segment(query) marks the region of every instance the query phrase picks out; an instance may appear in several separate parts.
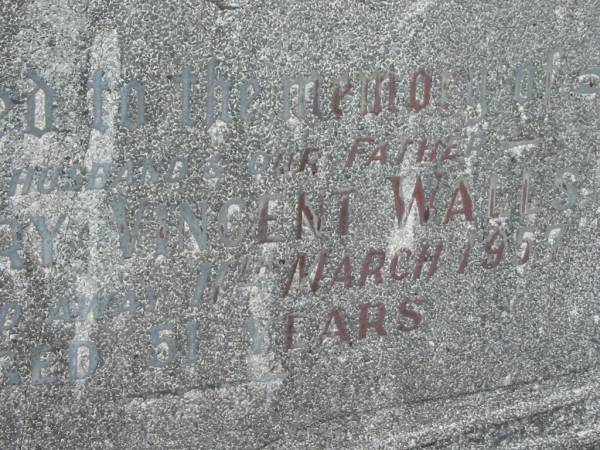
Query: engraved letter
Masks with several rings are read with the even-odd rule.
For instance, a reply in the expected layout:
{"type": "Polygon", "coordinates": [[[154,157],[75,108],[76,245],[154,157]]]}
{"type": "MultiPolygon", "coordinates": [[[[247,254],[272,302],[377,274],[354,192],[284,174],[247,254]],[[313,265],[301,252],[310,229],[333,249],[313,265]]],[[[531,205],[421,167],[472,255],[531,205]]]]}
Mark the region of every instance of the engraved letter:
{"type": "Polygon", "coordinates": [[[75,340],[69,343],[69,349],[68,353],[69,361],[69,376],[71,380],[80,380],[89,377],[95,373],[98,363],[98,352],[95,343],[91,341],[75,340]],[[86,357],[81,357],[79,351],[85,349],[83,354],[87,353],[86,357]]]}
{"type": "Polygon", "coordinates": [[[20,305],[9,303],[1,305],[3,306],[0,309],[0,332],[6,331],[10,331],[15,330],[20,320],[22,312],[22,308],[20,305]]]}
{"type": "MultiPolygon", "coordinates": [[[[381,73],[374,73],[376,74],[362,75],[361,112],[364,115],[371,113],[378,115],[382,110],[382,85],[385,74],[381,73]],[[372,82],[374,82],[374,95],[373,108],[369,103],[369,88],[372,82]]],[[[387,84],[388,94],[388,111],[393,112],[397,110],[396,103],[396,87],[395,74],[389,71],[387,84]]]]}
{"type": "Polygon", "coordinates": [[[257,81],[252,79],[243,84],[240,90],[240,114],[241,118],[244,123],[248,123],[254,120],[254,114],[249,112],[249,107],[250,89],[252,89],[253,93],[252,97],[260,95],[260,87],[257,81]]]}
{"type": "Polygon", "coordinates": [[[257,243],[265,243],[279,241],[283,240],[279,237],[274,237],[269,235],[268,230],[268,222],[276,218],[269,214],[269,207],[270,202],[278,200],[279,196],[269,194],[265,194],[260,198],[258,203],[259,209],[259,219],[258,224],[257,243]]]}
{"type": "Polygon", "coordinates": [[[349,338],[347,330],[346,323],[341,313],[338,308],[335,308],[329,315],[323,332],[321,338],[325,337],[332,338],[334,335],[339,337],[342,342],[348,342],[349,338]],[[330,329],[332,320],[336,321],[335,322],[335,327],[336,329],[333,333],[330,329]]]}
{"type": "Polygon", "coordinates": [[[46,223],[46,220],[44,216],[34,216],[32,219],[33,224],[40,235],[42,241],[41,248],[41,264],[45,267],[50,267],[54,261],[54,241],[60,229],[66,218],[66,214],[62,214],[58,219],[54,228],[54,230],[49,229],[46,223]]]}
{"type": "Polygon", "coordinates": [[[460,181],[458,185],[454,191],[452,195],[450,204],[444,220],[442,224],[447,224],[455,215],[460,214],[464,215],[466,221],[473,221],[474,219],[473,204],[469,193],[463,181],[460,181]],[[461,200],[461,208],[455,208],[456,199],[458,194],[460,194],[461,200]]]}
{"type": "Polygon", "coordinates": [[[490,237],[485,244],[485,252],[489,255],[482,259],[481,264],[486,269],[491,269],[496,267],[500,264],[505,246],[506,237],[504,232],[501,228],[496,228],[493,232],[490,237]],[[494,242],[499,238],[499,243],[494,242]],[[490,256],[494,257],[490,260],[489,258],[490,256]]]}
{"type": "Polygon", "coordinates": [[[583,78],[583,81],[579,83],[577,89],[578,93],[583,94],[593,94],[600,93],[600,89],[598,86],[600,79],[600,67],[594,67],[588,70],[582,75],[578,78],[583,78]]]}
{"type": "Polygon", "coordinates": [[[178,78],[181,84],[181,99],[182,113],[183,123],[188,126],[194,126],[196,122],[191,116],[191,92],[192,86],[197,80],[196,76],[192,74],[190,67],[186,66],[181,74],[178,78]]]}
{"type": "Polygon", "coordinates": [[[520,65],[516,68],[515,73],[515,79],[513,96],[514,100],[518,103],[524,103],[533,98],[535,93],[534,84],[535,70],[532,64],[525,65],[527,66],[520,65]],[[525,71],[527,72],[527,76],[526,89],[525,95],[522,94],[522,87],[524,76],[525,71]]]}
{"type": "Polygon", "coordinates": [[[263,336],[259,333],[257,329],[256,322],[254,319],[247,319],[244,323],[244,329],[248,334],[251,340],[251,347],[252,353],[256,354],[260,354],[262,351],[263,336]]]}
{"type": "Polygon", "coordinates": [[[303,223],[303,218],[305,219],[312,232],[313,236],[318,237],[320,232],[323,213],[323,194],[320,194],[319,205],[316,215],[306,201],[306,192],[300,192],[298,199],[296,225],[296,239],[302,239],[303,223]]]}
{"type": "Polygon", "coordinates": [[[353,281],[353,274],[350,256],[344,255],[342,258],[340,265],[334,274],[331,281],[330,286],[332,286],[337,282],[343,282],[346,288],[351,288],[353,281]]]}
{"type": "Polygon", "coordinates": [[[21,195],[25,195],[29,192],[32,182],[34,174],[34,169],[28,168],[25,176],[21,177],[22,169],[16,169],[13,171],[13,175],[10,181],[8,192],[9,196],[14,196],[16,193],[18,185],[21,185],[21,195]]]}
{"type": "Polygon", "coordinates": [[[93,162],[86,188],[90,190],[95,190],[102,189],[105,187],[111,172],[111,163],[107,163],[93,162]]]}
{"type": "Polygon", "coordinates": [[[385,252],[382,250],[369,250],[364,260],[363,260],[360,277],[359,284],[360,287],[364,287],[369,276],[373,276],[376,284],[380,284],[383,283],[383,278],[381,274],[381,268],[383,267],[385,260],[385,252]],[[377,259],[374,266],[371,266],[371,262],[376,259],[377,259]]]}
{"type": "Polygon", "coordinates": [[[334,84],[334,93],[332,98],[331,107],[332,111],[337,117],[341,117],[343,115],[342,102],[343,98],[351,92],[352,88],[352,84],[348,76],[337,80],[334,84]]]}
{"type": "MultiPolygon", "coordinates": [[[[4,88],[0,88],[0,101],[2,105],[0,112],[0,119],[2,119],[8,115],[9,111],[13,108],[14,104],[10,95],[4,88]]],[[[0,131],[0,137],[4,136],[0,131]]]]}
{"type": "Polygon", "coordinates": [[[468,107],[473,109],[477,113],[476,117],[467,117],[466,126],[471,126],[475,124],[485,117],[488,111],[487,90],[487,72],[484,70],[481,74],[481,79],[479,82],[479,92],[477,96],[475,94],[475,90],[474,86],[475,82],[474,78],[474,74],[470,74],[467,90],[466,102],[468,107]]]}
{"type": "Polygon", "coordinates": [[[0,351],[0,373],[4,374],[7,380],[7,385],[17,385],[21,384],[21,380],[20,376],[18,372],[15,368],[10,369],[8,368],[4,368],[5,364],[1,363],[2,360],[8,360],[8,365],[12,365],[14,368],[15,353],[14,351],[0,351]]]}
{"type": "Polygon", "coordinates": [[[297,86],[297,103],[294,109],[294,113],[297,118],[302,119],[306,118],[306,93],[311,85],[313,89],[312,113],[318,116],[320,113],[320,76],[316,72],[307,77],[299,76],[289,79],[284,80],[283,85],[283,119],[288,121],[291,117],[292,101],[292,86],[297,86]]]}
{"type": "Polygon", "coordinates": [[[400,303],[399,308],[399,316],[408,318],[412,320],[412,324],[405,324],[400,320],[398,326],[402,332],[406,332],[414,330],[419,326],[422,320],[421,314],[418,311],[408,308],[408,305],[413,304],[419,305],[422,303],[422,299],[416,298],[408,298],[400,303]]]}
{"type": "Polygon", "coordinates": [[[418,258],[418,261],[413,274],[413,279],[418,279],[420,278],[426,261],[431,260],[429,270],[427,275],[429,277],[433,276],[437,269],[437,266],[443,250],[443,242],[438,242],[434,250],[434,253],[431,257],[429,254],[430,246],[429,244],[425,244],[418,258]]]}
{"type": "Polygon", "coordinates": [[[22,249],[23,244],[21,239],[22,233],[22,228],[16,220],[12,219],[0,219],[0,226],[7,225],[10,229],[10,244],[6,247],[0,250],[0,256],[8,256],[10,260],[11,269],[19,269],[24,268],[25,260],[17,252],[22,249]]]}
{"type": "Polygon", "coordinates": [[[432,78],[424,69],[419,69],[414,75],[411,82],[410,89],[410,104],[417,113],[422,109],[426,108],[429,104],[431,94],[432,78]],[[423,90],[422,99],[420,102],[417,98],[417,86],[420,78],[423,80],[423,90]]]}
{"type": "Polygon", "coordinates": [[[385,310],[385,305],[381,303],[376,304],[363,304],[359,305],[360,310],[359,317],[359,339],[366,338],[368,328],[372,328],[376,330],[379,336],[384,336],[387,334],[384,328],[385,310]],[[377,307],[377,319],[374,321],[369,321],[369,309],[377,307]]]}
{"type": "Polygon", "coordinates": [[[153,327],[150,332],[151,343],[155,350],[155,354],[149,362],[150,366],[155,367],[164,368],[174,361],[178,348],[176,337],[174,336],[175,332],[175,325],[171,324],[166,324],[153,327]]]}
{"type": "Polygon", "coordinates": [[[131,130],[144,126],[145,100],[145,88],[136,80],[131,80],[121,89],[121,108],[120,112],[121,116],[121,126],[131,130]],[[129,116],[129,111],[130,105],[129,98],[129,94],[132,89],[135,93],[136,99],[136,123],[132,122],[129,116]]]}
{"type": "Polygon", "coordinates": [[[232,239],[229,224],[230,226],[232,215],[236,212],[241,215],[241,211],[246,205],[244,200],[240,198],[233,198],[224,203],[218,214],[218,222],[221,228],[221,235],[224,246],[229,247],[234,247],[240,244],[244,236],[242,231],[237,239],[232,239]]]}
{"type": "Polygon", "coordinates": [[[353,165],[356,155],[365,153],[365,148],[359,145],[364,144],[371,144],[374,142],[373,138],[366,136],[368,137],[359,137],[355,139],[352,145],[346,161],[345,168],[349,168],[353,165]]]}
{"type": "Polygon", "coordinates": [[[107,83],[103,80],[104,73],[102,70],[98,70],[94,73],[94,77],[92,81],[88,81],[88,88],[93,89],[93,95],[92,100],[94,120],[93,127],[103,133],[106,133],[107,127],[103,121],[103,91],[108,88],[107,83]]]}
{"type": "Polygon", "coordinates": [[[565,169],[555,177],[554,182],[555,187],[566,190],[567,198],[563,203],[558,199],[554,199],[552,202],[552,207],[559,211],[564,211],[570,208],[574,208],[577,200],[577,190],[575,183],[577,176],[574,170],[570,169],[565,169]],[[570,178],[573,177],[574,181],[570,178]]]}
{"type": "Polygon", "coordinates": [[[215,57],[210,57],[208,65],[208,75],[207,98],[207,117],[206,121],[209,128],[213,125],[216,119],[216,115],[215,112],[217,99],[215,95],[215,88],[219,87],[222,100],[221,105],[221,111],[220,120],[226,123],[230,123],[232,119],[229,113],[229,81],[217,77],[216,70],[216,65],[218,61],[215,57]]]}
{"type": "Polygon", "coordinates": [[[125,201],[120,198],[110,203],[113,211],[114,217],[119,235],[120,247],[124,258],[129,258],[133,255],[134,247],[140,233],[144,211],[146,204],[145,200],[140,201],[139,207],[135,215],[134,226],[132,230],[129,225],[128,214],[125,201]]]}
{"type": "Polygon", "coordinates": [[[40,76],[34,71],[29,74],[29,78],[34,81],[36,85],[35,89],[27,94],[27,126],[24,132],[40,137],[45,133],[56,130],[53,124],[54,92],[40,76]],[[37,104],[36,97],[39,91],[43,94],[44,108],[44,127],[42,128],[37,127],[36,122],[36,110],[37,104]]]}
{"type": "MultiPolygon", "coordinates": [[[[287,296],[291,288],[295,274],[298,273],[298,282],[301,287],[307,282],[309,273],[306,270],[307,263],[305,254],[299,253],[289,274],[285,285],[282,291],[282,297],[287,296]]],[[[323,249],[320,252],[316,268],[314,271],[314,277],[310,284],[310,288],[312,292],[316,292],[319,289],[321,277],[322,278],[327,258],[327,250],[323,249]]]]}
{"type": "Polygon", "coordinates": [[[185,246],[185,225],[187,224],[195,239],[197,246],[200,250],[205,250],[208,245],[207,227],[208,215],[208,207],[205,202],[201,202],[200,205],[201,212],[200,214],[201,218],[199,222],[197,215],[196,217],[190,205],[186,203],[182,203],[180,210],[180,224],[179,228],[180,232],[180,245],[183,249],[185,246]]]}
{"type": "Polygon", "coordinates": [[[43,370],[48,368],[48,361],[43,358],[43,353],[51,352],[51,347],[47,344],[43,344],[34,348],[31,354],[31,362],[32,380],[32,384],[36,385],[45,384],[50,384],[56,382],[55,378],[49,375],[43,375],[43,370]]]}

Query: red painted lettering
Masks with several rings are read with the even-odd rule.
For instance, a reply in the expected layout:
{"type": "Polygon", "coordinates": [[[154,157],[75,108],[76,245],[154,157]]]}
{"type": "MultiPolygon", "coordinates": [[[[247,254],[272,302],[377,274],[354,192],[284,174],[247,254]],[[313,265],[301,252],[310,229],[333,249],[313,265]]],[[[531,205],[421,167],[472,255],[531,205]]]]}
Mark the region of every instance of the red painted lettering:
{"type": "MultiPolygon", "coordinates": [[[[429,255],[430,245],[426,243],[418,258],[418,261],[413,274],[414,279],[419,279],[422,273],[425,262],[429,259],[429,255]]],[[[443,250],[443,243],[439,242],[435,248],[434,253],[431,257],[431,260],[428,273],[428,277],[431,277],[435,273],[441,254],[443,250]]]]}
{"type": "Polygon", "coordinates": [[[337,117],[341,117],[343,115],[343,111],[341,105],[343,98],[351,92],[352,88],[352,82],[348,79],[343,80],[337,80],[336,85],[332,99],[331,106],[332,111],[337,117]],[[341,83],[344,82],[344,85],[342,89],[341,83]]]}
{"type": "Polygon", "coordinates": [[[423,69],[421,69],[415,73],[412,79],[410,87],[410,104],[417,113],[422,109],[427,107],[430,101],[431,90],[432,82],[432,77],[423,69]],[[422,80],[423,84],[423,92],[422,99],[420,102],[417,98],[417,88],[419,80],[422,80]]]}
{"type": "MultiPolygon", "coordinates": [[[[436,172],[436,185],[431,194],[429,200],[426,198],[422,180],[420,175],[416,176],[415,187],[413,193],[413,198],[416,202],[418,210],[419,220],[421,225],[425,224],[429,219],[429,211],[434,201],[442,179],[444,174],[440,172],[436,172]]],[[[398,225],[401,225],[405,211],[405,202],[402,196],[401,181],[402,183],[401,177],[393,176],[388,178],[392,184],[392,188],[394,196],[394,206],[398,225]]],[[[410,206],[412,207],[412,201],[410,206]]]]}
{"type": "Polygon", "coordinates": [[[398,326],[400,330],[404,332],[408,332],[414,330],[419,326],[422,321],[421,314],[416,310],[410,309],[409,306],[410,304],[419,305],[423,302],[420,298],[408,298],[400,303],[399,308],[399,315],[406,318],[411,319],[411,323],[406,324],[400,319],[398,326]]]}
{"type": "Polygon", "coordinates": [[[485,245],[485,251],[487,254],[487,256],[483,258],[481,263],[483,267],[487,269],[491,269],[496,267],[500,264],[505,246],[505,234],[500,228],[496,228],[493,232],[488,240],[485,245]],[[495,242],[498,237],[500,241],[499,244],[495,242]],[[490,256],[492,257],[490,260],[490,256]]]}
{"type": "Polygon", "coordinates": [[[345,321],[341,313],[338,308],[335,308],[329,315],[326,323],[325,328],[321,336],[326,337],[332,338],[334,336],[338,336],[342,342],[348,342],[349,338],[347,329],[345,321]],[[336,330],[334,332],[330,331],[332,319],[335,323],[336,330]]]}
{"type": "Polygon", "coordinates": [[[316,215],[313,212],[306,200],[306,193],[304,192],[299,194],[298,200],[296,222],[296,239],[302,239],[303,223],[303,218],[305,218],[314,236],[318,236],[321,226],[321,221],[323,213],[323,194],[319,194],[319,208],[316,215]]]}
{"type": "MultiPolygon", "coordinates": [[[[299,285],[302,286],[305,282],[308,276],[308,272],[306,270],[307,263],[305,254],[299,253],[296,258],[283,289],[282,294],[283,297],[287,296],[291,288],[295,274],[298,273],[299,285]]],[[[327,250],[322,249],[319,255],[314,277],[310,284],[310,288],[312,292],[316,292],[319,288],[325,265],[327,258],[327,250]]]]}
{"type": "Polygon", "coordinates": [[[454,216],[458,214],[463,214],[466,221],[473,221],[474,219],[473,206],[472,202],[471,197],[463,181],[460,181],[457,187],[454,191],[452,195],[450,205],[446,214],[443,224],[447,224],[452,218],[454,216]],[[455,208],[455,205],[458,194],[460,194],[461,200],[461,208],[455,208]]]}
{"type": "Polygon", "coordinates": [[[349,205],[350,195],[352,192],[352,190],[345,190],[339,192],[340,196],[340,209],[339,230],[341,235],[347,235],[349,232],[349,205]]]}
{"type": "Polygon", "coordinates": [[[382,250],[369,250],[362,264],[362,265],[359,283],[360,287],[364,287],[369,276],[373,276],[375,283],[379,284],[383,283],[383,278],[381,274],[381,268],[383,267],[385,260],[385,252],[382,250]],[[378,259],[373,267],[371,266],[372,260],[378,259]]]}
{"type": "Polygon", "coordinates": [[[401,280],[405,279],[409,273],[405,272],[398,273],[397,268],[400,253],[405,253],[407,261],[413,255],[410,249],[403,248],[398,251],[393,257],[390,266],[390,275],[392,279],[397,280],[401,280]]]}
{"type": "Polygon", "coordinates": [[[368,159],[368,166],[374,161],[379,161],[381,165],[387,164],[387,154],[388,144],[384,143],[377,146],[371,154],[368,159]]]}
{"type": "Polygon", "coordinates": [[[377,304],[363,304],[359,305],[360,310],[359,317],[359,339],[365,338],[367,334],[367,330],[370,328],[375,329],[379,336],[384,336],[387,334],[384,328],[385,310],[385,304],[379,303],[377,304]],[[377,308],[377,319],[374,321],[369,321],[369,310],[372,308],[377,308]]]}
{"type": "Polygon", "coordinates": [[[375,141],[370,137],[357,137],[354,141],[352,145],[346,161],[345,167],[348,168],[352,167],[355,159],[358,154],[363,154],[366,149],[360,145],[363,144],[371,144],[375,141]]]}
{"type": "Polygon", "coordinates": [[[343,282],[346,288],[351,288],[353,281],[353,276],[352,267],[351,263],[350,256],[346,255],[342,258],[340,265],[334,274],[330,284],[331,287],[337,282],[343,282]]]}
{"type": "Polygon", "coordinates": [[[286,352],[293,347],[293,337],[295,332],[294,323],[295,317],[291,314],[289,314],[287,318],[286,333],[286,337],[285,341],[284,350],[286,352]]]}
{"type": "Polygon", "coordinates": [[[319,149],[315,148],[306,148],[302,156],[299,166],[298,172],[303,172],[307,166],[310,166],[312,170],[311,171],[313,175],[317,173],[317,163],[316,159],[310,159],[310,155],[319,151],[319,149]]]}

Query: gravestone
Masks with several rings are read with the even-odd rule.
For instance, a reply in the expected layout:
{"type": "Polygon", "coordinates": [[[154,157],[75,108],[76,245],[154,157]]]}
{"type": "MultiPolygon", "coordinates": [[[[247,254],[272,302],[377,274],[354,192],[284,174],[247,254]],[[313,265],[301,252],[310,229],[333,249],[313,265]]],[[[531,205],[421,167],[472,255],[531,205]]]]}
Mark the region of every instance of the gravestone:
{"type": "Polygon", "coordinates": [[[135,2],[130,0],[6,0],[0,4],[0,407],[0,449],[433,448],[596,448],[600,445],[598,259],[600,103],[599,6],[594,2],[441,2],[236,0],[135,2]]]}

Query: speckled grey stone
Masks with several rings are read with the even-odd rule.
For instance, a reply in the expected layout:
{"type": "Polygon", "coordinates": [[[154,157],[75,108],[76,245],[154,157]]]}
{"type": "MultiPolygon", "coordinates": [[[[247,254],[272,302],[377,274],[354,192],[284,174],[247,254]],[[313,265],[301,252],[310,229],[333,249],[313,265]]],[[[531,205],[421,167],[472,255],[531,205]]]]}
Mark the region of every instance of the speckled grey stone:
{"type": "MultiPolygon", "coordinates": [[[[0,209],[0,363],[0,449],[435,448],[596,448],[600,447],[598,259],[599,120],[600,6],[594,1],[464,2],[345,0],[320,1],[182,0],[1,0],[0,9],[0,209]],[[109,183],[101,188],[43,193],[37,183],[45,168],[57,168],[65,186],[68,167],[82,166],[86,177],[105,162],[122,169],[129,161],[134,171],[134,182],[109,183]],[[320,115],[314,115],[309,101],[304,116],[284,118],[284,79],[319,75],[320,115]],[[361,112],[361,75],[395,73],[396,95],[391,109],[385,80],[380,114],[361,112]],[[217,108],[214,125],[207,124],[207,74],[213,57],[218,78],[230,81],[229,122],[217,108]],[[83,341],[97,346],[97,369],[81,380],[69,375],[69,346],[83,341]],[[36,96],[32,70],[56,93],[51,106],[54,128],[37,136],[27,131],[27,111],[36,100],[35,126],[44,128],[44,96],[36,96]],[[285,286],[299,254],[305,255],[309,279],[323,249],[327,251],[319,286],[294,279],[288,293],[285,286]],[[197,243],[187,225],[181,238],[179,221],[182,204],[199,216],[206,207],[207,241],[197,243]],[[135,128],[139,105],[129,89],[131,130],[123,126],[123,87],[134,79],[144,88],[144,122],[135,128]],[[308,221],[297,228],[297,199],[303,191],[315,213],[323,194],[322,226],[315,236],[308,221]],[[372,326],[361,336],[360,304],[381,304],[386,308],[384,337],[372,326]],[[421,225],[416,204],[409,201],[419,174],[429,198],[439,172],[445,174],[421,225]],[[98,69],[104,72],[103,132],[94,128],[94,91],[88,87],[98,69]],[[244,202],[228,224],[234,242],[226,245],[218,216],[223,204],[234,197],[244,202]],[[94,298],[113,298],[104,317],[80,316],[77,304],[94,298]],[[186,66],[193,76],[188,124],[183,120],[180,76],[186,66]],[[43,216],[51,231],[65,215],[44,262],[42,238],[33,218],[43,216]],[[424,74],[432,75],[431,102],[419,112],[411,100],[411,79],[418,72],[416,99],[425,95],[424,74]],[[332,102],[336,81],[347,75],[353,84],[337,117],[332,102]],[[431,277],[432,254],[417,275],[417,260],[425,243],[444,246],[431,277]],[[381,283],[363,267],[367,253],[385,251],[381,283]],[[259,224],[266,193],[280,198],[269,203],[268,235],[281,238],[262,244],[259,224]],[[448,214],[454,192],[459,210],[466,200],[455,190],[462,180],[470,195],[474,213],[448,214]],[[17,170],[35,172],[29,193],[9,188],[17,170]],[[340,232],[340,191],[350,188],[348,234],[340,232]],[[391,176],[400,176],[406,211],[399,225],[391,176]],[[352,286],[333,280],[345,254],[351,257],[352,286]],[[488,218],[490,179],[497,179],[498,217],[488,218]],[[248,91],[249,121],[244,121],[240,91],[252,79],[261,89],[248,91]],[[134,248],[123,247],[138,212],[143,220],[134,248]],[[335,308],[347,325],[347,339],[327,321],[335,308]],[[140,181],[145,160],[156,166],[157,183],[140,181]],[[362,143],[350,168],[347,157],[356,138],[369,136],[374,143],[362,143]],[[314,148],[315,164],[298,171],[305,148],[314,148]],[[523,178],[531,179],[527,212],[521,204],[523,178]],[[503,240],[506,248],[497,268],[490,253],[503,240]],[[423,136],[429,138],[424,162],[414,159],[423,136]],[[248,166],[271,159],[267,171],[257,175],[248,166]],[[40,378],[36,377],[35,351],[44,348],[40,378]],[[400,253],[397,272],[389,273],[392,259],[403,247],[413,254],[400,253]],[[21,268],[5,252],[16,241],[21,268]],[[522,264],[522,237],[530,242],[529,260],[522,264]],[[475,101],[485,78],[486,104],[475,101]],[[430,149],[439,139],[437,161],[429,161],[430,149]],[[399,156],[407,139],[413,140],[402,162],[399,156]],[[442,158],[454,141],[456,158],[442,158]],[[178,180],[184,157],[190,173],[178,180]],[[209,273],[204,291],[198,292],[199,280],[209,273]],[[528,93],[527,67],[535,74],[528,93]],[[11,236],[10,220],[23,227],[11,236]],[[71,312],[56,307],[70,300],[71,312]],[[521,68],[525,77],[515,92],[521,68]],[[375,158],[387,152],[385,165],[375,158]]],[[[86,373],[84,351],[76,373],[86,373]]]]}

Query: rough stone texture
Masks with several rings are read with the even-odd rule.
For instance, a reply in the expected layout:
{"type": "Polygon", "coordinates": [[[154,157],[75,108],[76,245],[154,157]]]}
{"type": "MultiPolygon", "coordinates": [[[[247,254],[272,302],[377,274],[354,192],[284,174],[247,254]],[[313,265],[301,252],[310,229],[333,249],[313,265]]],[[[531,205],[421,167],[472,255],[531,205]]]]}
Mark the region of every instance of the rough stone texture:
{"type": "MultiPolygon", "coordinates": [[[[598,61],[598,2],[503,2],[218,0],[140,1],[124,0],[3,0],[0,4],[0,86],[9,92],[15,107],[0,118],[1,216],[21,222],[25,269],[14,269],[7,256],[0,256],[0,305],[21,305],[22,317],[15,329],[1,331],[0,351],[14,351],[14,359],[1,358],[0,449],[292,448],[596,448],[600,445],[599,414],[598,262],[598,94],[577,92],[581,80],[594,88],[597,78],[585,76],[598,61]],[[93,162],[132,163],[138,175],[146,158],[160,166],[158,184],[124,183],[106,189],[40,194],[34,184],[28,195],[7,193],[14,168],[85,166],[89,172],[93,162]],[[112,293],[121,301],[129,290],[140,300],[136,314],[113,314],[101,320],[49,320],[49,314],[61,299],[112,293]],[[282,79],[314,72],[321,74],[321,117],[282,119],[282,79]],[[429,195],[436,169],[446,173],[426,224],[420,226],[415,206],[399,227],[389,176],[403,176],[403,194],[408,198],[420,173],[429,195]],[[55,130],[40,137],[25,133],[28,92],[35,88],[27,73],[34,68],[55,91],[55,130]],[[397,112],[360,113],[360,74],[378,71],[397,73],[397,112]],[[217,73],[232,83],[232,122],[206,126],[206,77],[209,58],[218,58],[217,73]],[[187,233],[184,250],[176,249],[178,206],[186,200],[198,211],[201,200],[209,203],[209,249],[198,249],[187,233]],[[416,163],[413,154],[397,164],[403,138],[421,138],[457,137],[460,152],[456,160],[416,163]],[[259,151],[295,157],[295,167],[305,147],[318,147],[318,171],[248,173],[248,159],[259,151]],[[112,201],[125,198],[131,223],[142,198],[150,202],[143,233],[131,258],[122,257],[112,201]],[[329,250],[325,275],[317,292],[294,285],[288,296],[280,294],[298,252],[305,253],[312,268],[322,248],[329,250]],[[145,126],[130,131],[119,125],[120,89],[131,78],[145,86],[145,126]],[[94,341],[100,354],[96,373],[80,381],[68,378],[68,346],[72,340],[94,341]],[[175,360],[163,368],[152,367],[151,327],[173,323],[180,347],[175,360]],[[296,239],[296,198],[304,190],[313,206],[324,193],[323,225],[318,238],[305,226],[302,239],[296,239]],[[218,237],[217,212],[233,196],[248,202],[235,226],[242,244],[227,248],[218,237]],[[258,198],[266,192],[283,196],[268,229],[284,238],[278,243],[257,244],[258,198]],[[62,213],[68,217],[56,240],[53,266],[41,266],[41,240],[30,217],[44,215],[53,227],[62,213]],[[389,143],[389,164],[366,163],[371,149],[344,170],[348,150],[359,135],[389,143]],[[477,216],[471,223],[460,213],[446,225],[441,224],[458,179],[466,181],[477,216]],[[409,105],[409,81],[421,67],[433,75],[432,104],[417,113],[409,105]],[[110,87],[104,94],[106,133],[92,129],[92,94],[86,85],[101,68],[110,87]],[[218,266],[226,260],[233,268],[214,296],[215,267],[201,304],[190,306],[203,262],[218,266]],[[386,304],[386,337],[370,329],[365,339],[359,339],[359,304],[386,304]],[[435,274],[414,279],[412,271],[423,242],[441,242],[445,246],[435,274]],[[360,267],[369,248],[387,251],[382,282],[359,287],[360,267]],[[486,240],[499,223],[504,226],[507,241],[502,264],[490,270],[481,266],[486,240]],[[398,305],[405,294],[422,297],[420,327],[405,333],[398,328],[398,305]],[[535,68],[535,96],[521,105],[512,99],[516,67],[529,64],[535,68]],[[179,76],[186,64],[199,79],[192,90],[193,127],[182,124],[179,76]],[[465,100],[470,75],[479,80],[487,70],[488,114],[475,123],[467,122],[482,112],[465,100]],[[239,87],[252,77],[261,84],[261,96],[251,102],[255,120],[245,125],[239,115],[239,87]],[[331,309],[339,306],[348,325],[349,342],[320,337],[331,309]],[[346,73],[354,81],[354,91],[344,99],[344,116],[336,118],[330,108],[334,80],[346,73]],[[576,175],[577,203],[562,212],[551,205],[568,197],[553,179],[565,169],[576,175]],[[48,343],[46,376],[55,376],[54,383],[32,384],[31,350],[48,343]],[[413,251],[409,277],[401,282],[389,277],[390,256],[402,247],[413,251]],[[179,155],[190,157],[190,174],[184,181],[165,183],[166,165],[179,155]],[[339,235],[339,190],[352,186],[349,235],[339,235]],[[344,254],[351,255],[355,281],[350,288],[329,283],[344,254]],[[519,227],[531,227],[532,251],[529,262],[519,267],[516,238],[519,227]],[[159,202],[167,207],[167,255],[156,256],[159,202]],[[519,195],[524,172],[531,174],[533,215],[519,214],[519,195]],[[498,176],[498,205],[505,211],[498,220],[486,218],[490,176],[498,176]],[[198,323],[198,360],[189,368],[186,323],[198,323]],[[284,352],[287,316],[299,316],[294,348],[284,352]],[[447,110],[440,106],[441,73],[457,74],[450,84],[447,110]],[[263,335],[262,348],[255,347],[244,326],[250,318],[263,335]],[[203,171],[207,160],[221,154],[222,179],[203,171]],[[456,271],[470,236],[474,239],[473,254],[463,274],[456,271]],[[478,151],[467,151],[468,142],[481,134],[488,140],[478,151]],[[561,239],[546,235],[555,223],[565,225],[561,239]],[[10,385],[8,372],[17,369],[21,384],[10,385]],[[550,80],[546,69],[549,55],[557,55],[550,80]],[[155,288],[157,300],[154,308],[146,289],[155,288]]],[[[7,226],[1,226],[0,247],[7,248],[11,239],[7,226]]]]}

